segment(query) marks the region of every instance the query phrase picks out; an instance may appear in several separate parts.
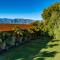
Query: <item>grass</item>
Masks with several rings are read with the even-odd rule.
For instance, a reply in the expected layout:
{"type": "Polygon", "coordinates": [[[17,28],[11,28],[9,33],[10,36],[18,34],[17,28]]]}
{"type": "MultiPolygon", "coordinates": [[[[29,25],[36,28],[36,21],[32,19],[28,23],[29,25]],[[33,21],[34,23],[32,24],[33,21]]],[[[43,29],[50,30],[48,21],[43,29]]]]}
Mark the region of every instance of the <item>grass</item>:
{"type": "Polygon", "coordinates": [[[51,40],[48,38],[40,38],[42,39],[37,39],[30,41],[32,42],[26,43],[24,45],[14,48],[13,48],[6,52],[0,55],[0,60],[60,60],[57,58],[60,58],[59,55],[60,57],[60,52],[59,54],[60,50],[59,52],[60,48],[60,41],[58,40],[51,40]]]}

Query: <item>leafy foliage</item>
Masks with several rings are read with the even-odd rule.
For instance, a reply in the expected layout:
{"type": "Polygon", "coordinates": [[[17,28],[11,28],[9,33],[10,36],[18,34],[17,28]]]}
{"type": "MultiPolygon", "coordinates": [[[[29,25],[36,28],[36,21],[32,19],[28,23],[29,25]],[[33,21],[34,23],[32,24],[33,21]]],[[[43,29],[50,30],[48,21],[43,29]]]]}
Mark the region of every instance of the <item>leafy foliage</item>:
{"type": "Polygon", "coordinates": [[[45,9],[44,10],[42,16],[44,20],[49,19],[50,19],[51,16],[54,11],[55,11],[59,12],[60,10],[60,3],[56,3],[51,6],[45,9]]]}
{"type": "Polygon", "coordinates": [[[44,20],[43,25],[44,23],[44,27],[43,27],[45,32],[46,30],[48,32],[50,36],[54,36],[55,39],[59,39],[59,35],[60,35],[59,33],[60,29],[59,25],[60,27],[60,3],[56,3],[54,4],[43,11],[43,12],[42,16],[44,20]]]}

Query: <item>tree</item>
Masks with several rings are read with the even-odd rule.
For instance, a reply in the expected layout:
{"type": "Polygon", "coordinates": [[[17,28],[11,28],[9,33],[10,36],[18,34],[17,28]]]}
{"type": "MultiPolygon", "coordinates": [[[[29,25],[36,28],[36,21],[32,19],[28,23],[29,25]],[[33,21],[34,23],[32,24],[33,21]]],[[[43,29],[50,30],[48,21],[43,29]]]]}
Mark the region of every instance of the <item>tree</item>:
{"type": "Polygon", "coordinates": [[[51,6],[45,9],[44,10],[42,14],[43,19],[46,20],[46,19],[49,20],[52,14],[52,12],[56,11],[59,12],[60,10],[60,3],[56,3],[51,6]]]}
{"type": "Polygon", "coordinates": [[[53,4],[53,5],[49,7],[44,10],[42,16],[44,20],[44,24],[43,22],[44,26],[43,29],[44,27],[44,31],[48,32],[50,36],[54,36],[55,39],[56,37],[56,40],[59,35],[58,32],[59,34],[60,28],[59,30],[60,26],[59,28],[60,24],[60,3],[57,3],[53,4]]]}

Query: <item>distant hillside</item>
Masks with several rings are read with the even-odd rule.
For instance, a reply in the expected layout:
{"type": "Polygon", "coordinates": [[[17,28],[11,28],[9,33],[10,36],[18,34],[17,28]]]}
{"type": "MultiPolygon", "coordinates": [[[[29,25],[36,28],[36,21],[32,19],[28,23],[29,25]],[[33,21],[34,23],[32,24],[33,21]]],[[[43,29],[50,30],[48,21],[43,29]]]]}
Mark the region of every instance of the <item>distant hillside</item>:
{"type": "Polygon", "coordinates": [[[17,27],[18,27],[22,29],[27,29],[33,27],[33,25],[31,24],[0,24],[0,31],[11,31],[15,29],[17,27]]]}
{"type": "Polygon", "coordinates": [[[34,20],[26,19],[10,19],[4,18],[0,18],[0,24],[28,24],[34,22],[34,20]]]}

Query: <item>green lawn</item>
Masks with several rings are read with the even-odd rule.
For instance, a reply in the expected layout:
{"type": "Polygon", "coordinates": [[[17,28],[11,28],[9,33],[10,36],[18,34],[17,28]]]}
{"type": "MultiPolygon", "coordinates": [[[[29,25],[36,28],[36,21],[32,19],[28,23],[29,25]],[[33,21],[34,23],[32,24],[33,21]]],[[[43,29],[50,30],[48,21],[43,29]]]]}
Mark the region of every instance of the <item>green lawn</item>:
{"type": "Polygon", "coordinates": [[[60,50],[60,41],[58,40],[49,40],[49,38],[40,38],[42,39],[37,39],[33,40],[30,42],[23,45],[19,47],[13,48],[6,52],[0,55],[0,60],[60,60],[57,58],[60,58],[59,55],[60,57],[60,52],[59,54],[60,50]],[[49,41],[49,42],[48,43],[48,41],[49,41]]]}

